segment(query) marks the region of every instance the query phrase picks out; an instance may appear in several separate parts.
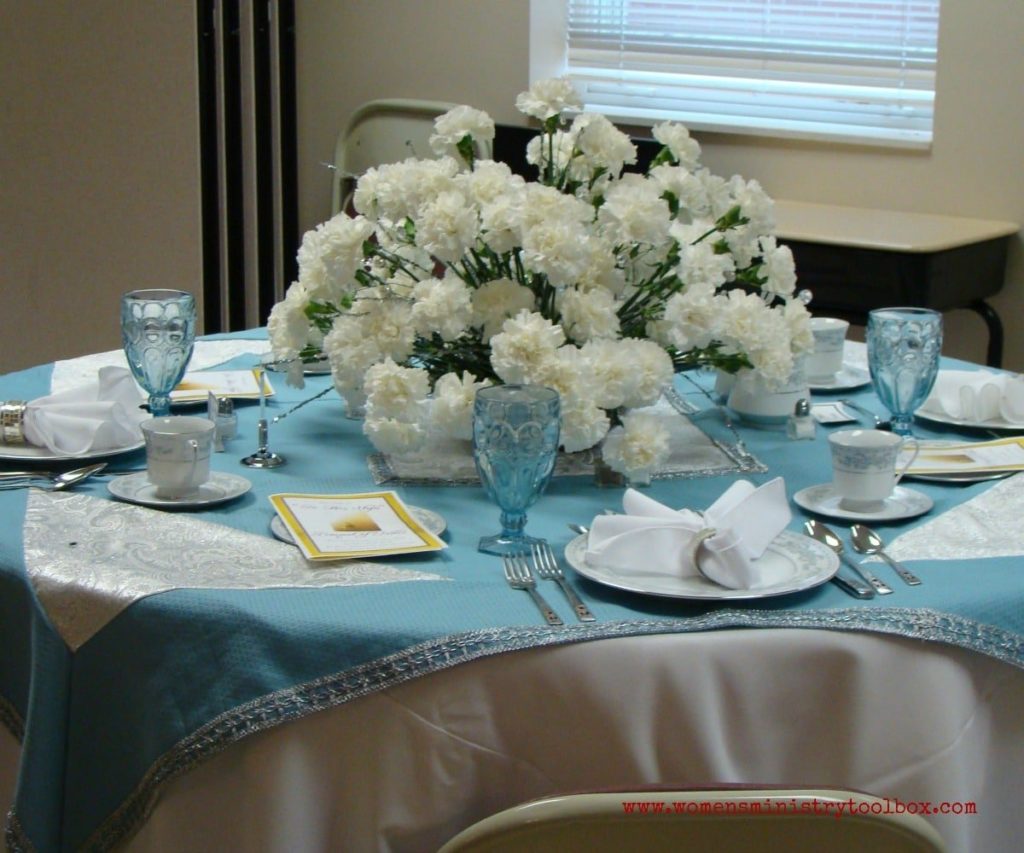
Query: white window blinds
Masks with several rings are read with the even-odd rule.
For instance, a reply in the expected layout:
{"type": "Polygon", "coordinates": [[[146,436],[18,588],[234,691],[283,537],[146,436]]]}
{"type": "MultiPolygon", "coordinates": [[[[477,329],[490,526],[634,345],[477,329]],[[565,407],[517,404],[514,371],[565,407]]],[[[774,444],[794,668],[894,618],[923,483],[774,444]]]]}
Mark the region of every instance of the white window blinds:
{"type": "Polygon", "coordinates": [[[938,26],[939,0],[614,0],[567,0],[567,71],[582,94],[586,109],[629,124],[676,120],[698,129],[925,147],[931,142],[938,26]]]}

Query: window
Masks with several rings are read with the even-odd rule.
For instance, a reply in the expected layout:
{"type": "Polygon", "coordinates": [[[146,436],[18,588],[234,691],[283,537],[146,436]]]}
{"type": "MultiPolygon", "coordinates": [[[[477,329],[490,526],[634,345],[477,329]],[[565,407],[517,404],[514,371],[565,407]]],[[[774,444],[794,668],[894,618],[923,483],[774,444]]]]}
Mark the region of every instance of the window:
{"type": "Polygon", "coordinates": [[[585,108],[625,123],[648,124],[677,119],[694,129],[927,148],[932,134],[939,0],[616,0],[565,0],[559,14],[551,13],[552,0],[533,0],[531,7],[531,78],[569,74],[583,97],[585,108]]]}

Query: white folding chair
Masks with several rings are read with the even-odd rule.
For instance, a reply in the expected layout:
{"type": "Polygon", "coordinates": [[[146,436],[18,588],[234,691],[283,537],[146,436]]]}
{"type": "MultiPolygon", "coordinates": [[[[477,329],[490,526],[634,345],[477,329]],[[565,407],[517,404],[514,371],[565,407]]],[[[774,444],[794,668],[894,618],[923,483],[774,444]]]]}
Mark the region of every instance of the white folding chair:
{"type": "MultiPolygon", "coordinates": [[[[355,179],[371,167],[415,157],[421,159],[430,159],[435,156],[429,144],[435,119],[457,105],[453,103],[438,101],[402,99],[383,99],[369,102],[359,107],[353,114],[344,130],[339,134],[335,149],[332,195],[332,215],[346,208],[354,188],[355,179]]],[[[478,151],[478,156],[490,158],[490,150],[478,151]]]]}
{"type": "Polygon", "coordinates": [[[561,853],[607,853],[623,851],[709,853],[739,850],[749,853],[821,853],[862,853],[941,853],[947,849],[939,833],[919,814],[886,814],[894,809],[891,802],[864,793],[839,789],[755,789],[739,787],[713,790],[648,790],[574,794],[551,797],[515,806],[471,825],[444,845],[439,853],[511,853],[554,851],[561,853]],[[837,815],[841,803],[846,811],[837,815]]]}

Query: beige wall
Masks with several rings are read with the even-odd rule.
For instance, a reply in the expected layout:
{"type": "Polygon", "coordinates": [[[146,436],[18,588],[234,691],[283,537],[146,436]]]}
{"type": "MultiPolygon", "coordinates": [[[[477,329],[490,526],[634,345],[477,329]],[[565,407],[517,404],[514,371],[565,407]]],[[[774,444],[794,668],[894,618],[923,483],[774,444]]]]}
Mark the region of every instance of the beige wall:
{"type": "MultiPolygon", "coordinates": [[[[1017,0],[945,0],[942,4],[935,142],[930,152],[922,153],[702,134],[705,164],[715,172],[757,178],[772,195],[800,200],[1024,222],[1024,50],[1024,4],[1017,0]]],[[[512,101],[528,83],[528,0],[298,0],[298,29],[300,223],[306,229],[330,215],[330,176],[321,163],[332,160],[335,136],[357,104],[378,97],[414,97],[463,102],[487,110],[496,120],[520,123],[512,101]]],[[[993,301],[1007,326],[1006,367],[1024,371],[1024,338],[1019,334],[1024,303],[1024,246],[1019,235],[1012,243],[1007,285],[993,301]]],[[[969,311],[947,314],[947,353],[983,362],[986,337],[983,322],[969,311]]]]}
{"type": "Polygon", "coordinates": [[[170,287],[201,292],[194,4],[156,0],[0,0],[0,276],[4,309],[0,313],[0,372],[73,355],[119,347],[118,301],[121,292],[138,287],[170,287]]]}
{"type": "MultiPolygon", "coordinates": [[[[121,291],[140,286],[169,286],[198,291],[200,260],[194,13],[191,3],[150,0],[0,0],[0,279],[6,303],[0,315],[0,372],[62,357],[119,346],[116,302],[121,291]]],[[[913,153],[704,134],[705,163],[716,172],[756,177],[776,197],[1024,222],[1024,114],[1019,97],[1024,88],[1024,5],[1017,0],[944,0],[942,12],[936,139],[930,153],[913,153]]],[[[297,0],[300,222],[307,229],[330,214],[330,175],[322,163],[331,161],[336,134],[358,103],[384,96],[462,101],[488,110],[498,121],[519,122],[513,99],[528,83],[529,0],[297,0]]],[[[1013,241],[1006,288],[994,301],[1007,326],[1007,367],[1024,371],[1024,338],[1018,334],[1024,298],[1024,247],[1019,237],[1013,241]]],[[[983,323],[968,311],[948,314],[947,352],[976,360],[984,358],[983,323]]]]}

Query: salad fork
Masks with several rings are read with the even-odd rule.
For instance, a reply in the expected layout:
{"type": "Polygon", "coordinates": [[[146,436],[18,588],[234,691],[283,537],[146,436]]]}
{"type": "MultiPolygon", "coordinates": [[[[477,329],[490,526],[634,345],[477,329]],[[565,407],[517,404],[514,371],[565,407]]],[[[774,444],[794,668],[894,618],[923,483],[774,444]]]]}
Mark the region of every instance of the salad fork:
{"type": "Polygon", "coordinates": [[[537,576],[542,579],[555,581],[561,589],[575,612],[578,619],[583,622],[596,621],[596,618],[586,605],[567,582],[563,573],[550,546],[546,541],[532,545],[532,551],[533,563],[537,576]]]}
{"type": "Polygon", "coordinates": [[[563,621],[544,599],[536,590],[536,582],[522,554],[503,556],[504,571],[507,582],[513,589],[524,590],[529,594],[549,625],[564,625],[563,621]]]}

